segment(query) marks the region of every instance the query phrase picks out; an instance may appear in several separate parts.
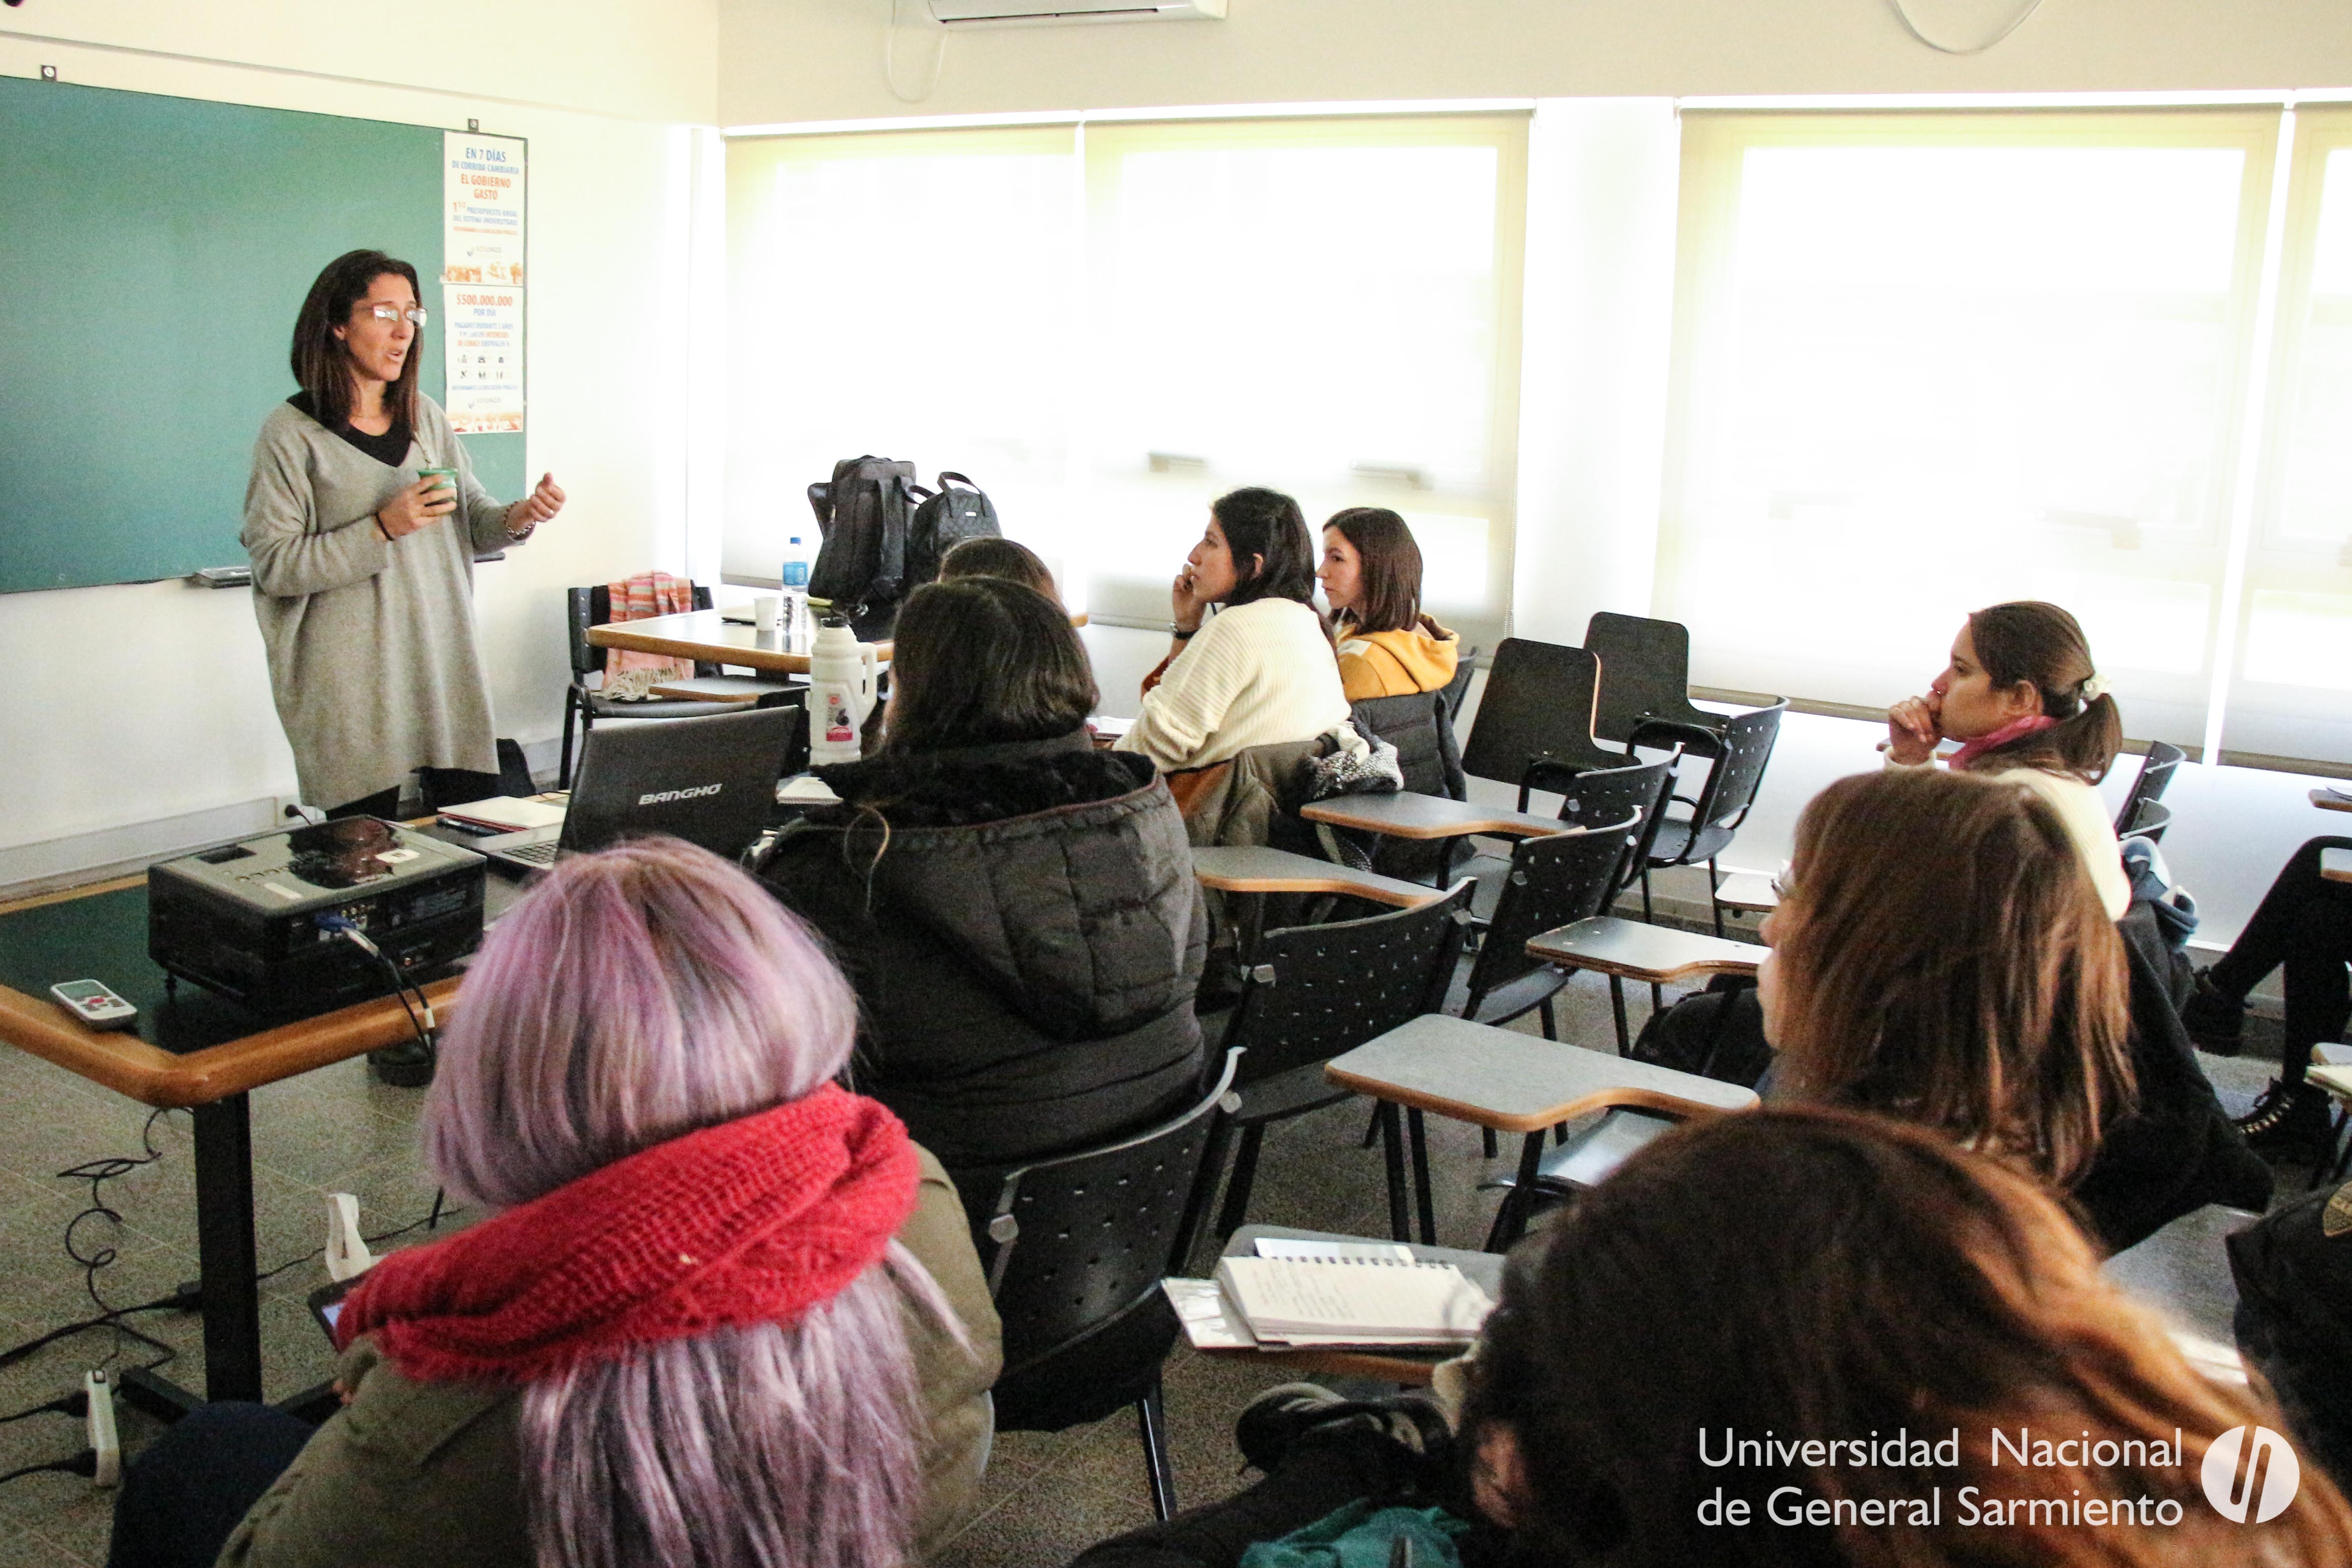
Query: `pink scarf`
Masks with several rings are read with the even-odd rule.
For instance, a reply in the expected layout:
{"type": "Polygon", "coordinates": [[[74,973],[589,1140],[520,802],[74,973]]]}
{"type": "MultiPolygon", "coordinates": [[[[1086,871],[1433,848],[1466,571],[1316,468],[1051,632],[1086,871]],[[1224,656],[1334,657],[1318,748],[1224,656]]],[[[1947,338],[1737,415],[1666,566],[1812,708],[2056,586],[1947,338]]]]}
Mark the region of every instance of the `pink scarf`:
{"type": "Polygon", "coordinates": [[[1966,771],[1986,753],[2016,740],[2053,727],[2059,721],[2046,715],[2036,714],[2021,718],[1993,731],[1965,742],[1950,758],[1949,764],[1954,770],[1966,771]]]}

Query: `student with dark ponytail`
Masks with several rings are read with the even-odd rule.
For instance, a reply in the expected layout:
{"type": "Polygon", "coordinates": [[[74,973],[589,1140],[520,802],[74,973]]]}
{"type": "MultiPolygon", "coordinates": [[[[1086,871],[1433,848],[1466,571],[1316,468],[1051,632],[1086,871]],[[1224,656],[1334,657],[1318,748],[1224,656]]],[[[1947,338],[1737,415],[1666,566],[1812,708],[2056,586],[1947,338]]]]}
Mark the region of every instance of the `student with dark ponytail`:
{"type": "Polygon", "coordinates": [[[2095,788],[2122,746],[2122,725],[2116,704],[2097,673],[2080,625],[2072,615],[2053,604],[2019,600],[1972,612],[1952,644],[1948,664],[1925,694],[1897,702],[1888,712],[1889,762],[1910,766],[1929,763],[1945,739],[1962,742],[1948,761],[1954,769],[1998,776],[2032,789],[2057,811],[2079,849],[2110,919],[2121,918],[2130,903],[2129,889],[2111,822],[2095,788]]]}

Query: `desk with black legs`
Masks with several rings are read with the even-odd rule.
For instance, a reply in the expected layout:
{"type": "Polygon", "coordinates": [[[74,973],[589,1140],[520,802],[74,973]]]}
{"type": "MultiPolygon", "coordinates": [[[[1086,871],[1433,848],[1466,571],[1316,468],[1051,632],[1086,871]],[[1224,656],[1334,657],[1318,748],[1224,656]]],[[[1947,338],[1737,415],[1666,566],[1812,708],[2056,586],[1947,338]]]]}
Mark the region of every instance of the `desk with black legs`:
{"type": "MultiPolygon", "coordinates": [[[[291,1021],[271,1022],[191,984],[173,984],[148,956],[146,879],[138,876],[0,908],[0,1040],[147,1106],[192,1111],[206,1399],[261,1400],[262,1380],[248,1091],[409,1038],[412,1026],[402,1006],[389,996],[291,1021]],[[57,1005],[47,994],[51,984],[84,977],[100,979],[141,1009],[132,1031],[94,1032],[57,1005]]],[[[127,1400],[169,1420],[198,1402],[193,1394],[155,1375],[133,1373],[123,1384],[127,1400]]],[[[425,984],[424,992],[444,1020],[459,983],[453,977],[425,984]]],[[[494,877],[488,884],[493,914],[514,894],[494,877]]]]}

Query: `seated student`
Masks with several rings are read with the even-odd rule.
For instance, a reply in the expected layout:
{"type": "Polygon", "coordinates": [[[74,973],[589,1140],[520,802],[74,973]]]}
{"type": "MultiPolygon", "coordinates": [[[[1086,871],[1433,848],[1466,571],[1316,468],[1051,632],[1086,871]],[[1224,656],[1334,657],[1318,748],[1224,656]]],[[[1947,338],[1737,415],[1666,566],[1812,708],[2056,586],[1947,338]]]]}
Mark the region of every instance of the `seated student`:
{"type": "Polygon", "coordinates": [[[469,1230],[385,1257],[342,1302],[341,1411],[315,1432],[259,1405],[213,1405],[184,1419],[135,1464],[118,1504],[112,1563],[288,1565],[747,1563],[784,1560],[844,1567],[912,1560],[961,1526],[986,1465],[999,1330],[957,1195],[941,1169],[884,1107],[833,1085],[853,1046],[856,997],[810,934],[735,867],[677,840],[653,838],[562,862],[491,931],[467,979],[423,1118],[425,1162],[452,1194],[489,1213],[469,1230]],[[238,1452],[285,1444],[289,1429],[309,1438],[220,1549],[222,1476],[256,1469],[238,1452]]]}
{"type": "Polygon", "coordinates": [[[1765,1033],[1779,1053],[1771,1088],[1790,1099],[1875,1110],[1937,1129],[2064,1188],[2090,1168],[2104,1123],[2130,1103],[2128,973],[2121,938],[2101,908],[2065,826],[2043,798],[2005,777],[1898,770],[1843,778],[1825,788],[1801,814],[1780,903],[1762,924],[1769,951],[1757,977],[1765,1033]]]}
{"type": "Polygon", "coordinates": [[[1170,655],[1145,680],[1140,714],[1116,749],[1146,756],[1164,773],[1204,768],[1259,746],[1309,742],[1346,723],[1350,713],[1324,622],[1313,605],[1313,552],[1303,515],[1290,496],[1252,487],[1229,492],[1213,503],[1207,528],[1171,586],[1172,641],[1170,655]]]}
{"type": "Polygon", "coordinates": [[[1894,764],[1925,764],[1946,738],[1963,742],[1950,759],[1951,768],[2001,776],[2032,789],[2051,804],[2073,835],[2110,919],[2121,919],[2130,903],[2130,889],[2107,809],[2095,787],[2109,769],[2122,742],[2118,708],[2098,677],[2078,622],[2064,609],[2042,602],[2012,602],[1972,612],[1952,644],[1948,665],[1923,696],[1903,700],[1889,710],[1887,755],[1894,764]]]}
{"type": "Polygon", "coordinates": [[[2200,1471],[2206,1451],[2232,1428],[2282,1426],[2271,1402],[2203,1377],[2181,1358],[2159,1320],[2104,1280],[2095,1251],[2030,1177],[1923,1131],[1858,1116],[1770,1111],[1695,1123],[1657,1141],[1559,1218],[1515,1264],[1474,1361],[1463,1429],[1485,1512],[1507,1527],[1521,1563],[1605,1563],[1630,1568],[1731,1561],[1758,1564],[2317,1564],[2352,1561],[2352,1511],[2315,1465],[2305,1464],[2294,1503],[2268,1523],[2232,1523],[2207,1503],[2200,1471]],[[1781,1447],[1785,1439],[1880,1441],[1876,1452],[1781,1447]],[[1705,1504],[1717,1498],[1748,1503],[1746,1528],[1712,1519],[1705,1504]]]}
{"type": "Polygon", "coordinates": [[[2158,985],[2136,967],[2084,872],[2077,842],[2042,795],[2011,776],[1896,769],[1838,780],[1805,808],[1781,901],[1762,928],[1771,950],[1758,976],[1763,1035],[1780,1053],[1770,1087],[1776,1094],[1874,1110],[1936,1127],[2071,1193],[2102,1241],[2117,1250],[2206,1202],[2263,1205],[2268,1175],[2234,1136],[2158,985]]]}
{"type": "Polygon", "coordinates": [[[2287,862],[2225,958],[2196,975],[2195,988],[2182,1007],[2183,1021],[2200,1045],[2235,1055],[2248,995],[2273,970],[2284,967],[2284,1036],[2282,1069],[2239,1125],[2250,1145],[2265,1152],[2312,1152],[2324,1142],[2329,1124],[2328,1098],[2304,1078],[2315,1045],[2339,1038],[2352,1016],[2352,982],[2347,982],[2347,963],[2352,963],[2352,886],[2321,877],[2322,856],[2327,849],[2352,849],[2352,838],[2319,837],[2305,843],[2287,862]]]}
{"type": "Polygon", "coordinates": [[[1000,537],[980,537],[963,540],[950,548],[941,561],[939,581],[977,576],[999,578],[1023,584],[1058,605],[1062,602],[1054,578],[1043,560],[1026,547],[1014,541],[1000,537]]]}
{"type": "Polygon", "coordinates": [[[1449,683],[1456,670],[1460,639],[1421,611],[1423,558],[1408,527],[1397,513],[1384,509],[1353,508],[1338,512],[1323,526],[1324,554],[1318,574],[1334,618],[1338,664],[1346,697],[1352,701],[1435,690],[1449,683]]]}
{"type": "Polygon", "coordinates": [[[952,1168],[990,1165],[1079,1148],[1176,1111],[1198,1095],[1205,1051],[1191,1003],[1202,972],[1207,928],[1182,821],[1146,759],[1094,750],[1086,722],[1097,694],[1087,654],[1063,612],[1038,593],[1003,579],[973,577],[927,584],[908,596],[896,622],[895,677],[883,750],[873,758],[817,770],[842,799],[782,834],[761,872],[773,893],[825,933],[857,989],[865,1017],[855,1081],[894,1110],[952,1168]]]}

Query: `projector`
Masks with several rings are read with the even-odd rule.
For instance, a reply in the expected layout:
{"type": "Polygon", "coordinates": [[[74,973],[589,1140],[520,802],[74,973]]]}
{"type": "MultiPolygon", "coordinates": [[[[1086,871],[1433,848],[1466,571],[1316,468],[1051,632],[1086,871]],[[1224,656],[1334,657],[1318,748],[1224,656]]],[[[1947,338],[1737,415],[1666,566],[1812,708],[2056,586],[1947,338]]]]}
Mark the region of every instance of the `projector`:
{"type": "Polygon", "coordinates": [[[154,866],[149,871],[149,952],[165,972],[268,1014],[313,1014],[393,991],[386,965],[340,933],[345,921],[367,936],[405,979],[446,968],[478,947],[483,929],[486,860],[471,851],[375,818],[354,817],[247,838],[154,866]]]}

